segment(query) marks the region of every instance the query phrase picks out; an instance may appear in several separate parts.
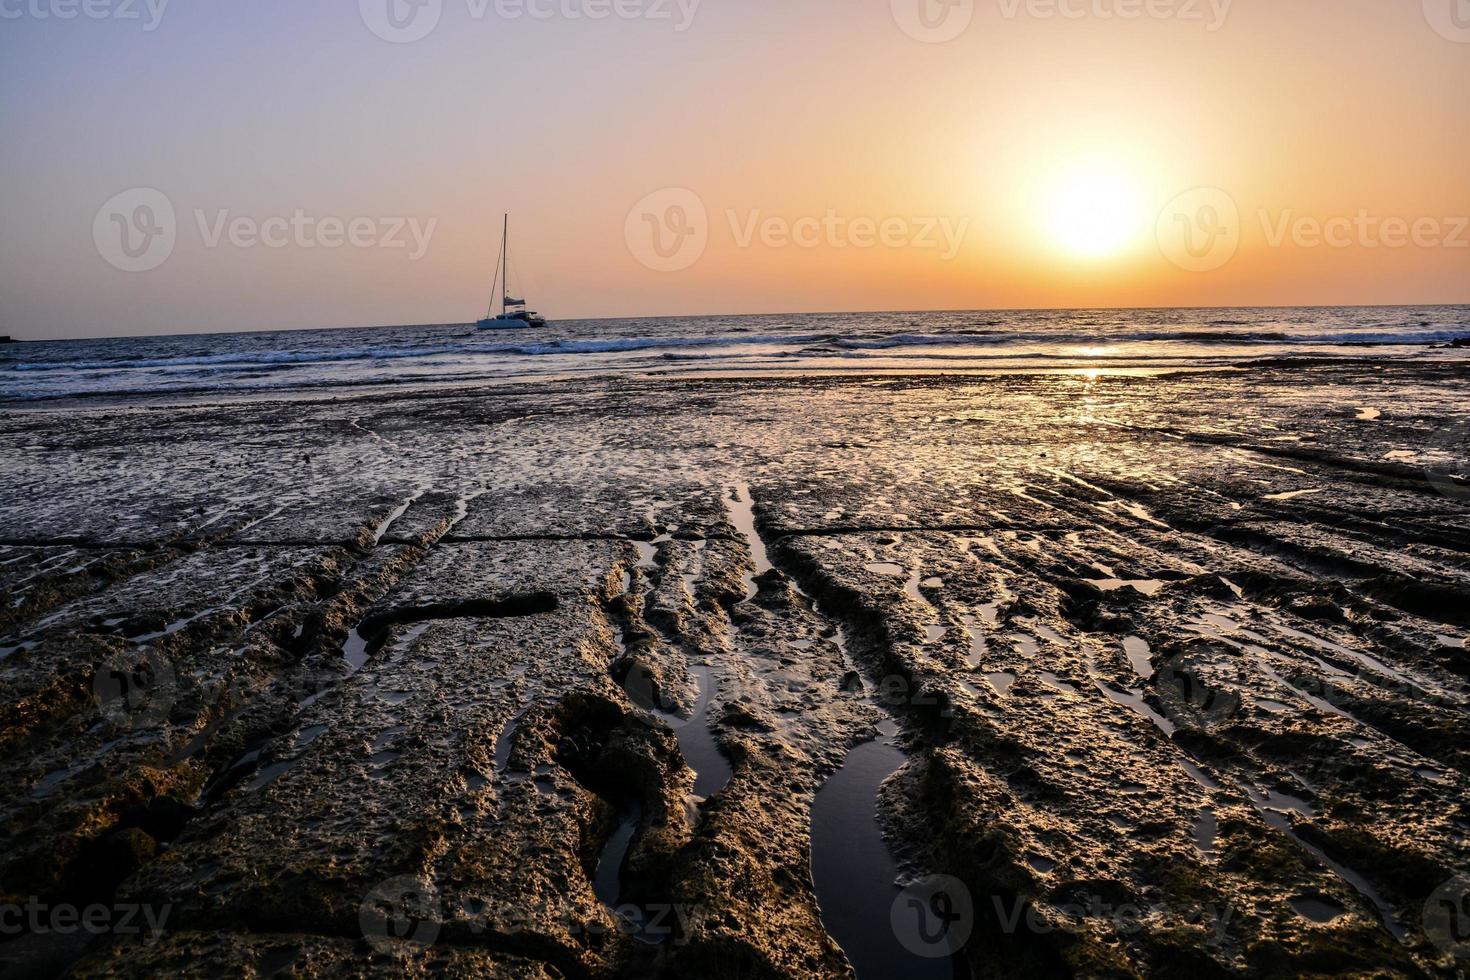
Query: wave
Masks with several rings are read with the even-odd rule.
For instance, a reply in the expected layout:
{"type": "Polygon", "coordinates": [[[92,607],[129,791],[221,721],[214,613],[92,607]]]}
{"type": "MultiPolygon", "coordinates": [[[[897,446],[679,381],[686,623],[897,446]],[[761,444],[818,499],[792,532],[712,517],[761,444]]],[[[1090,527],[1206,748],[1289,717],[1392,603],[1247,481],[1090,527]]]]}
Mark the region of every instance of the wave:
{"type": "Polygon", "coordinates": [[[1100,363],[1249,360],[1265,357],[1416,357],[1426,348],[1470,340],[1470,307],[1405,310],[1402,316],[1384,310],[1154,311],[1025,311],[995,317],[966,314],[781,315],[762,318],[697,318],[567,322],[536,333],[486,333],[461,325],[108,340],[19,344],[0,351],[0,402],[94,394],[173,394],[472,380],[505,375],[536,376],[665,368],[736,367],[755,369],[777,364],[881,364],[922,366],[922,361],[1009,364],[1026,357],[1051,365],[1065,359],[1100,363]]]}
{"type": "Polygon", "coordinates": [[[561,340],[541,344],[507,345],[497,348],[479,350],[474,353],[506,353],[527,356],[541,356],[563,354],[615,353],[667,348],[797,344],[804,344],[836,340],[835,335],[826,334],[808,335],[780,334],[698,337],[638,337],[598,340],[561,340]]]}
{"type": "Polygon", "coordinates": [[[699,336],[645,336],[593,339],[563,339],[529,343],[476,343],[473,339],[458,345],[345,347],[316,350],[268,350],[130,358],[32,361],[12,357],[0,362],[0,372],[117,371],[188,369],[263,369],[344,362],[489,355],[534,357],[564,355],[613,354],[648,350],[763,345],[824,345],[843,350],[883,350],[903,347],[1033,345],[1060,346],[1106,346],[1124,343],[1161,343],[1322,346],[1420,346],[1449,343],[1467,338],[1467,328],[1418,330],[1276,331],[1178,330],[1110,331],[983,331],[891,334],[775,333],[699,336]]]}
{"type": "Polygon", "coordinates": [[[287,366],[361,360],[391,360],[466,353],[465,347],[442,346],[435,348],[394,347],[350,348],[313,352],[264,350],[248,353],[237,352],[134,359],[125,358],[83,361],[42,361],[30,362],[16,359],[14,363],[0,366],[0,370],[25,371],[115,371],[186,367],[240,367],[257,368],[276,365],[287,366]]]}
{"type": "Polygon", "coordinates": [[[873,338],[843,338],[835,341],[836,346],[848,349],[877,350],[911,346],[951,346],[1025,344],[1077,346],[1109,346],[1121,343],[1274,344],[1322,346],[1420,346],[1449,343],[1467,336],[1463,331],[1449,330],[1414,331],[1354,331],[1317,333],[1201,331],[1145,331],[1110,333],[1065,333],[1050,331],[1022,332],[990,332],[978,334],[904,334],[873,338]]]}
{"type": "Polygon", "coordinates": [[[218,369],[223,368],[249,369],[359,361],[396,360],[442,356],[504,355],[535,356],[626,352],[662,348],[771,344],[808,343],[831,339],[831,335],[807,335],[771,334],[709,337],[638,337],[598,340],[561,340],[529,344],[478,344],[471,342],[459,346],[342,348],[317,351],[263,351],[246,353],[195,354],[166,357],[65,361],[28,361],[0,362],[0,371],[38,372],[59,371],[117,371],[184,368],[218,369]]]}

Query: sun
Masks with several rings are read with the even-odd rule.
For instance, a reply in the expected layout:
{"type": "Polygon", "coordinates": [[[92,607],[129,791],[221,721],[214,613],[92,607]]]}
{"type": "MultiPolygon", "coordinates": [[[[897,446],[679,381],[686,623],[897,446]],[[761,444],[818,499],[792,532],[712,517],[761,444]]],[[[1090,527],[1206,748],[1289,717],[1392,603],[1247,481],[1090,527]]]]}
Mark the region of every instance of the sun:
{"type": "Polygon", "coordinates": [[[1103,168],[1089,167],[1068,172],[1058,177],[1048,194],[1048,230],[1053,240],[1066,251],[1078,257],[1095,259],[1117,254],[1133,241],[1146,225],[1142,193],[1136,178],[1125,172],[1103,168]]]}

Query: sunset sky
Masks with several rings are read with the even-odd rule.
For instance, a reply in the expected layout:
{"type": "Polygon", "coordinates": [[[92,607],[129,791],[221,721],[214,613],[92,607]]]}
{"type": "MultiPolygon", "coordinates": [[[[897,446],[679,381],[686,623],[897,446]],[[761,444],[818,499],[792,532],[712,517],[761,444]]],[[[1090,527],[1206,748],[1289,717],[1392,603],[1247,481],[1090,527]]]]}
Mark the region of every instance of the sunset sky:
{"type": "Polygon", "coordinates": [[[503,16],[524,6],[457,0],[399,12],[439,17],[425,38],[400,44],[374,34],[374,0],[134,3],[105,17],[58,18],[68,0],[0,0],[4,190],[0,192],[0,331],[24,338],[470,321],[486,307],[503,211],[511,211],[520,289],[550,318],[743,312],[1110,306],[1445,303],[1470,301],[1470,30],[1465,1],[1344,0],[1031,0],[824,0],[618,0],[626,16],[590,17],[613,0],[539,0],[551,17],[503,16]],[[123,226],[137,217],[135,188],[159,191],[175,212],[173,250],[154,269],[126,272],[100,240],[115,223],[103,205],[118,198],[123,226]],[[362,220],[359,246],[291,236],[283,247],[209,239],[222,220],[288,218],[299,212],[312,222],[362,220]],[[1181,258],[1170,235],[1217,217],[1240,241],[1217,255],[1181,258]],[[660,222],[673,222],[704,250],[667,259],[680,269],[660,272],[643,241],[660,222]],[[1339,221],[1333,244],[1316,240],[1313,222],[1339,221]],[[400,218],[408,248],[381,247],[400,218]],[[931,3],[928,29],[910,7],[931,3]],[[428,233],[416,258],[412,227],[428,233]]]}

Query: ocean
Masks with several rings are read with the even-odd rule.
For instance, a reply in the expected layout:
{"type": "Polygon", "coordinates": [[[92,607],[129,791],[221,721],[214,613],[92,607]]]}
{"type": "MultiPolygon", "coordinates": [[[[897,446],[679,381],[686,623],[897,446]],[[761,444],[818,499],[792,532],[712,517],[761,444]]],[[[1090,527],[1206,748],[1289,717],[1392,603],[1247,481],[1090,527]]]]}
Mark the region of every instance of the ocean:
{"type": "Polygon", "coordinates": [[[611,375],[822,373],[841,374],[1074,371],[1141,373],[1240,366],[1264,359],[1463,357],[1450,343],[1470,336],[1470,306],[1393,307],[1007,311],[761,315],[555,321],[544,329],[478,332],[469,324],[206,334],[24,343],[0,346],[0,401],[31,403],[79,397],[192,396],[246,396],[409,385],[436,386],[611,375]]]}

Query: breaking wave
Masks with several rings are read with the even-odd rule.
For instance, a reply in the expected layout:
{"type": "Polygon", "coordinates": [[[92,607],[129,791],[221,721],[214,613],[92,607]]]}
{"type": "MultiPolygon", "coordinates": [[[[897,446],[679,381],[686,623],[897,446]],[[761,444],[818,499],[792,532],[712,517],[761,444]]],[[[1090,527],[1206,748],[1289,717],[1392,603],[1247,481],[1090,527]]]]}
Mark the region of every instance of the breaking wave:
{"type": "Polygon", "coordinates": [[[1421,356],[1458,341],[1470,344],[1470,307],[1419,308],[1060,311],[839,314],[568,321],[528,331],[477,331],[465,324],[429,326],[131,338],[14,344],[0,347],[0,400],[18,401],[84,395],[269,390],[428,383],[587,372],[617,373],[657,368],[695,370],[781,362],[794,369],[849,360],[878,366],[886,356],[898,367],[927,360],[1007,363],[1075,361],[1243,361],[1275,356],[1421,356]]]}

